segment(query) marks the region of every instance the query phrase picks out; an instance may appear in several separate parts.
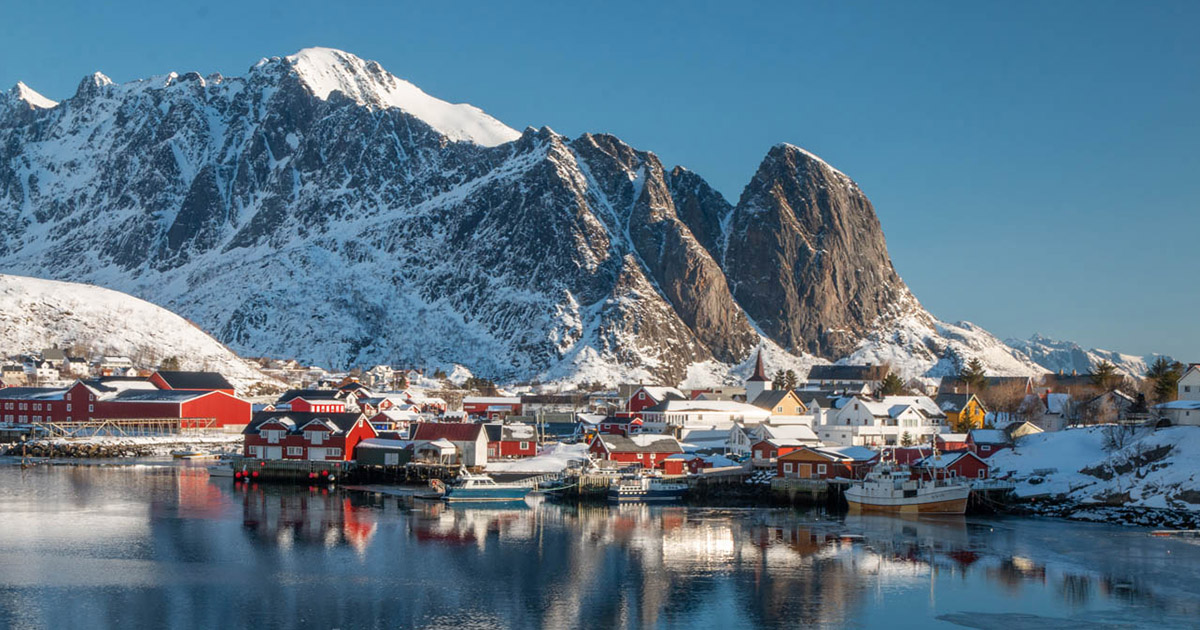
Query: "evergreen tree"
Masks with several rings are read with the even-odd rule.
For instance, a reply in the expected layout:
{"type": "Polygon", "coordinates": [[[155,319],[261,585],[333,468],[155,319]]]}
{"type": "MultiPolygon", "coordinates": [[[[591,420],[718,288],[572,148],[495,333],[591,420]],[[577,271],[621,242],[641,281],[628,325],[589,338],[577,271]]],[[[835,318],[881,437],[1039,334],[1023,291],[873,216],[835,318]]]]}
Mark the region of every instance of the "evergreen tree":
{"type": "Polygon", "coordinates": [[[784,375],[783,382],[783,390],[792,390],[797,388],[799,384],[797,374],[789,368],[784,375]]]}
{"type": "Polygon", "coordinates": [[[889,371],[881,383],[880,393],[886,396],[902,394],[905,390],[904,383],[896,373],[889,371]]]}
{"type": "Polygon", "coordinates": [[[180,359],[176,356],[172,356],[164,359],[161,363],[159,369],[166,371],[180,371],[180,359]]]}
{"type": "Polygon", "coordinates": [[[1178,382],[1185,370],[1183,364],[1160,356],[1152,363],[1147,372],[1146,377],[1152,385],[1151,396],[1155,403],[1160,403],[1175,400],[1178,394],[1178,382]]]}
{"type": "Polygon", "coordinates": [[[772,376],[772,389],[777,390],[781,390],[785,388],[786,380],[786,376],[784,371],[780,369],[772,376]]]}
{"type": "Polygon", "coordinates": [[[1102,360],[1094,366],[1090,377],[1093,384],[1106,391],[1114,390],[1120,385],[1121,377],[1117,372],[1117,367],[1107,360],[1102,360]]]}
{"type": "Polygon", "coordinates": [[[959,371],[958,378],[975,391],[982,390],[986,385],[986,375],[984,367],[981,361],[977,358],[973,358],[959,371]]]}
{"type": "Polygon", "coordinates": [[[902,446],[908,447],[913,445],[913,439],[909,432],[906,431],[902,434],[900,442],[902,446]]]}

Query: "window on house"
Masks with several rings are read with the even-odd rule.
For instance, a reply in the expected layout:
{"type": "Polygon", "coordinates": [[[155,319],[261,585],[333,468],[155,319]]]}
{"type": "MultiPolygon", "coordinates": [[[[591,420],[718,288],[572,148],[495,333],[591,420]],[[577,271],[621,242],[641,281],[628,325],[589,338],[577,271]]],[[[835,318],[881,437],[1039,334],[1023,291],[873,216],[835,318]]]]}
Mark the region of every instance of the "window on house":
{"type": "Polygon", "coordinates": [[[637,459],[641,460],[645,458],[644,457],[642,453],[638,453],[637,455],[637,459]]]}
{"type": "Polygon", "coordinates": [[[519,449],[522,450],[527,450],[529,447],[529,442],[523,441],[519,443],[519,449]]]}
{"type": "Polygon", "coordinates": [[[783,468],[784,473],[791,473],[793,470],[793,465],[790,463],[784,463],[783,468]]]}
{"type": "Polygon", "coordinates": [[[982,445],[981,448],[982,451],[989,451],[991,450],[991,446],[989,445],[982,445]]]}
{"type": "Polygon", "coordinates": [[[89,403],[88,410],[90,412],[94,412],[94,405],[90,404],[89,403]]]}
{"type": "Polygon", "coordinates": [[[327,448],[327,456],[336,457],[341,457],[342,453],[342,448],[327,448]]]}
{"type": "Polygon", "coordinates": [[[827,465],[825,464],[818,464],[817,467],[817,473],[820,474],[826,474],[827,470],[827,465]]]}
{"type": "Polygon", "coordinates": [[[295,446],[288,446],[287,449],[287,454],[290,456],[303,456],[303,447],[295,446]]]}
{"type": "Polygon", "coordinates": [[[71,416],[67,416],[66,418],[66,422],[70,422],[72,421],[72,417],[71,416]]]}
{"type": "Polygon", "coordinates": [[[645,398],[645,393],[643,392],[639,392],[638,397],[639,400],[644,400],[645,398]]]}
{"type": "Polygon", "coordinates": [[[987,474],[987,473],[986,469],[980,469],[977,474],[978,478],[986,478],[987,474]]]}
{"type": "Polygon", "coordinates": [[[66,406],[66,409],[69,413],[72,409],[72,408],[71,404],[68,403],[66,406]]]}

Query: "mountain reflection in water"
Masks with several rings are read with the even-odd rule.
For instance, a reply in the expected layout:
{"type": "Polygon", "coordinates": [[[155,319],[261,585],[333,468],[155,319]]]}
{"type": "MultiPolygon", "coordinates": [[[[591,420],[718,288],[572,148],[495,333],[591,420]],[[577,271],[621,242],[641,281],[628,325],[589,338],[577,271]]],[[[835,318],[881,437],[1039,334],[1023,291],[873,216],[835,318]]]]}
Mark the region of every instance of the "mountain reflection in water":
{"type": "Polygon", "coordinates": [[[835,515],[815,511],[547,504],[461,507],[361,492],[234,484],[228,479],[209,479],[204,468],[163,463],[140,466],[48,466],[25,471],[0,464],[0,627],[338,627],[571,628],[722,627],[1068,627],[1189,627],[1200,614],[1200,545],[1148,537],[1143,530],[1043,520],[966,518],[924,519],[835,515]]]}

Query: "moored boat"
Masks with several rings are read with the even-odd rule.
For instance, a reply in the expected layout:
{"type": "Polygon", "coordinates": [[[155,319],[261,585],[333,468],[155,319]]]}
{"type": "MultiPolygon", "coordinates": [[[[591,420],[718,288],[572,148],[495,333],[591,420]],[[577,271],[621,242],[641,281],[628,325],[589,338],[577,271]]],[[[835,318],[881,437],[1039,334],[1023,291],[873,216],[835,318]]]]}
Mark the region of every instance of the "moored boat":
{"type": "Polygon", "coordinates": [[[454,483],[447,485],[436,479],[431,481],[431,487],[440,494],[440,499],[449,502],[491,502],[522,501],[532,490],[532,485],[517,483],[499,483],[487,475],[480,475],[468,473],[464,471],[454,483]]]}
{"type": "Polygon", "coordinates": [[[607,492],[607,501],[615,503],[638,502],[664,502],[681,500],[689,487],[684,483],[669,482],[646,476],[637,476],[618,479],[611,484],[607,492]]]}
{"type": "Polygon", "coordinates": [[[217,459],[220,455],[197,449],[183,449],[171,451],[171,455],[176,459],[217,459]]]}
{"type": "Polygon", "coordinates": [[[885,462],[880,464],[860,482],[851,485],[844,493],[851,512],[876,512],[910,514],[964,514],[971,491],[969,483],[953,479],[925,480],[913,479],[907,467],[885,462]]]}

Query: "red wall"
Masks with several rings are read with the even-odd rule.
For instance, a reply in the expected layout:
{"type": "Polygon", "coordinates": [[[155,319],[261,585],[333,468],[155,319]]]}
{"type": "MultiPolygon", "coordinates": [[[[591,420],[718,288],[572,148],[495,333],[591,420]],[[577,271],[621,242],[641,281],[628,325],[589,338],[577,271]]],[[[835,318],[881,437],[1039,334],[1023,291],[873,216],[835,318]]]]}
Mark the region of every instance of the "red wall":
{"type": "Polygon", "coordinates": [[[210,417],[215,418],[214,426],[239,425],[249,424],[252,414],[252,407],[251,403],[220,391],[210,394],[184,403],[182,407],[182,417],[205,418],[210,417]]]}
{"type": "MultiPolygon", "coordinates": [[[[947,468],[959,477],[965,477],[971,479],[987,478],[989,475],[989,466],[985,463],[973,457],[967,456],[963,456],[947,468]],[[980,476],[980,471],[983,471],[983,477],[980,476]]],[[[918,474],[925,479],[932,479],[933,475],[932,471],[924,468],[919,471],[914,471],[915,475],[918,474]]],[[[939,477],[945,474],[944,472],[939,470],[938,473],[939,477]]]]}
{"type": "Polygon", "coordinates": [[[631,395],[627,405],[627,410],[631,413],[637,413],[648,407],[656,405],[659,401],[654,400],[651,395],[645,392],[644,389],[640,389],[631,395]]]}
{"type": "Polygon", "coordinates": [[[512,457],[516,458],[536,456],[537,444],[536,440],[531,439],[524,442],[526,446],[525,450],[520,448],[522,442],[514,440],[507,440],[496,442],[488,442],[489,457],[512,457]],[[491,455],[494,451],[497,455],[491,455]]]}
{"type": "Polygon", "coordinates": [[[326,413],[341,413],[345,412],[345,404],[341,401],[320,400],[311,402],[301,398],[295,398],[288,402],[292,411],[301,412],[326,413]]]}

